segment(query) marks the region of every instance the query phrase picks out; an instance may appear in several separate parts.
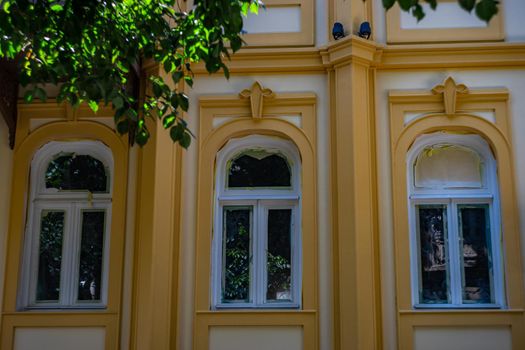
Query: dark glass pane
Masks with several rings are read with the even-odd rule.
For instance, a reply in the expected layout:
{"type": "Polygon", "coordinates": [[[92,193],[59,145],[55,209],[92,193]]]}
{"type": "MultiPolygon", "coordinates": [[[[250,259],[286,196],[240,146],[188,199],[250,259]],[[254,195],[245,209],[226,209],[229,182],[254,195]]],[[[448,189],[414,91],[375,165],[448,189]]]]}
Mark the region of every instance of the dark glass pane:
{"type": "Polygon", "coordinates": [[[55,159],[50,162],[45,175],[46,184],[46,188],[55,188],[61,190],[87,190],[91,192],[107,192],[107,177],[105,168],[102,162],[88,155],[64,155],[55,159]]]}
{"type": "Polygon", "coordinates": [[[277,154],[270,154],[263,151],[251,151],[250,154],[244,154],[232,160],[228,176],[228,187],[233,188],[266,187],[291,187],[291,175],[289,166],[285,158],[277,154]]]}
{"type": "Polygon", "coordinates": [[[101,281],[103,257],[105,217],[105,211],[82,211],[82,230],[80,254],[79,273],[78,300],[100,300],[101,281]]]}
{"type": "Polygon", "coordinates": [[[268,211],[268,230],[267,263],[267,291],[266,298],[270,301],[292,301],[291,288],[291,221],[292,209],[273,209],[268,211]]]}
{"type": "Polygon", "coordinates": [[[447,234],[446,229],[446,205],[421,205],[417,207],[420,250],[421,273],[420,290],[420,303],[432,304],[437,303],[449,303],[447,263],[448,259],[446,247],[447,234]]]}
{"type": "Polygon", "coordinates": [[[38,278],[36,296],[36,301],[59,301],[62,252],[62,247],[64,231],[64,223],[65,211],[49,211],[43,210],[41,216],[40,236],[39,249],[38,278]]]}
{"type": "Polygon", "coordinates": [[[249,301],[250,271],[251,260],[250,237],[250,232],[252,207],[226,207],[224,211],[223,257],[224,265],[223,302],[236,301],[249,301]]]}
{"type": "Polygon", "coordinates": [[[460,246],[460,250],[463,254],[462,269],[463,297],[463,303],[494,303],[492,288],[492,267],[490,247],[490,226],[488,205],[461,205],[457,207],[459,212],[460,246]]]}

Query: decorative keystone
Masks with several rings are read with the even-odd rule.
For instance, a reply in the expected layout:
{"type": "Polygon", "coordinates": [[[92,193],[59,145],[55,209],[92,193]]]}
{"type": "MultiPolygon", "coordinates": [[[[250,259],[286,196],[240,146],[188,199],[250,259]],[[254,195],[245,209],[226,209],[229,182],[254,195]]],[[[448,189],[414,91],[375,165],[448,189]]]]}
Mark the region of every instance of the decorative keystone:
{"type": "Polygon", "coordinates": [[[275,95],[272,90],[267,88],[263,88],[261,84],[257,81],[253,83],[250,89],[245,89],[238,95],[242,98],[249,98],[251,105],[252,117],[255,119],[261,119],[262,117],[263,105],[265,98],[273,98],[275,95]]]}
{"type": "Polygon", "coordinates": [[[459,93],[465,94],[469,92],[467,86],[463,84],[457,84],[452,77],[448,77],[441,85],[437,85],[431,90],[433,94],[443,94],[443,98],[445,109],[445,114],[450,117],[456,113],[457,95],[459,93]]]}

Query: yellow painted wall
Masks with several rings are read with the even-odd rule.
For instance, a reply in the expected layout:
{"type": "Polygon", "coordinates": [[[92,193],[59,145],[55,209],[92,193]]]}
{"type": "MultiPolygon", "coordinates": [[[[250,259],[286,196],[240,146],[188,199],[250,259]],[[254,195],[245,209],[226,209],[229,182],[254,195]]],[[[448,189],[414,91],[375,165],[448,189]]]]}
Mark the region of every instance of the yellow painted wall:
{"type": "MultiPolygon", "coordinates": [[[[322,349],[332,349],[331,291],[329,287],[331,283],[330,247],[331,237],[329,211],[329,189],[328,185],[329,175],[329,122],[327,84],[325,75],[296,75],[289,79],[285,79],[281,76],[273,75],[259,75],[255,76],[235,76],[226,81],[221,76],[209,77],[198,77],[190,94],[190,109],[188,113],[188,119],[190,130],[199,130],[199,120],[198,116],[199,96],[206,95],[229,94],[237,94],[244,89],[249,88],[255,81],[259,81],[263,86],[272,89],[275,93],[296,92],[314,92],[317,96],[317,153],[324,165],[317,168],[318,189],[317,193],[318,227],[319,283],[319,309],[320,343],[322,349]]],[[[180,255],[179,328],[177,341],[181,349],[187,350],[192,349],[191,337],[193,330],[193,323],[195,250],[197,179],[197,169],[198,151],[197,147],[190,147],[184,154],[182,212],[181,248],[180,255]]],[[[221,348],[223,338],[218,337],[209,345],[221,348]]]]}
{"type": "MultiPolygon", "coordinates": [[[[8,228],[9,202],[11,190],[12,157],[13,153],[9,147],[8,133],[8,129],[2,116],[0,114],[0,300],[2,300],[4,279],[6,241],[8,228]]],[[[2,307],[0,302],[0,313],[2,307]]]]}
{"type": "MultiPolygon", "coordinates": [[[[434,86],[441,83],[446,77],[451,76],[459,83],[466,84],[470,89],[504,87],[508,89],[510,94],[508,118],[511,125],[514,156],[514,178],[516,185],[518,204],[518,213],[525,213],[525,139],[522,134],[525,129],[525,99],[521,97],[525,88],[525,70],[439,70],[427,71],[419,70],[398,72],[394,71],[378,71],[375,96],[376,100],[376,118],[378,173],[379,215],[381,255],[382,302],[384,350],[397,350],[397,338],[394,251],[394,236],[392,198],[392,181],[390,149],[390,115],[388,103],[388,91],[393,90],[409,90],[418,89],[429,90],[434,86]]],[[[519,215],[522,249],[522,257],[525,256],[525,215],[519,215]]],[[[439,333],[447,339],[447,331],[451,328],[440,328],[440,332],[429,335],[434,336],[439,333]]],[[[496,331],[501,328],[485,328],[489,331],[496,331]]],[[[456,333],[450,333],[451,338],[456,333]]]]}

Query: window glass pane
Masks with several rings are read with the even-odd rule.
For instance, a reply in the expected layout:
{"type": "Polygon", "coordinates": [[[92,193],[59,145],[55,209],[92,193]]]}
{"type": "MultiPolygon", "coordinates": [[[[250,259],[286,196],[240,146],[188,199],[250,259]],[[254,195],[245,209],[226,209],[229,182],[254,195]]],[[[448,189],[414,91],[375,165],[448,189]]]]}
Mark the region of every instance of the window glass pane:
{"type": "Polygon", "coordinates": [[[222,296],[223,302],[241,301],[248,302],[250,298],[250,279],[251,257],[251,246],[250,242],[251,228],[252,206],[248,207],[228,207],[224,208],[223,258],[223,285],[222,296]]]}
{"type": "Polygon", "coordinates": [[[448,280],[448,252],[446,249],[447,232],[446,227],[446,205],[420,205],[416,207],[418,223],[418,229],[420,253],[420,271],[421,275],[420,286],[420,303],[432,304],[437,303],[449,303],[448,280]]]}
{"type": "Polygon", "coordinates": [[[229,166],[227,187],[232,188],[269,187],[291,187],[291,174],[289,165],[285,157],[276,153],[271,153],[265,150],[249,150],[232,160],[229,166]]]}
{"type": "Polygon", "coordinates": [[[291,281],[291,221],[292,209],[272,209],[268,211],[268,226],[267,261],[267,290],[266,299],[269,301],[286,301],[288,302],[292,300],[291,281]]]}
{"type": "Polygon", "coordinates": [[[464,147],[452,145],[437,145],[427,148],[419,155],[414,166],[415,186],[419,188],[482,188],[482,178],[481,173],[482,165],[480,157],[476,152],[464,147]]]}
{"type": "Polygon", "coordinates": [[[64,230],[64,225],[65,211],[57,211],[43,210],[41,216],[39,251],[38,272],[38,276],[36,296],[36,301],[59,301],[62,253],[62,249],[64,230]]]}
{"type": "Polygon", "coordinates": [[[46,188],[55,188],[59,190],[87,190],[91,192],[107,192],[107,177],[105,168],[102,162],[88,155],[80,155],[71,154],[59,156],[50,162],[45,174],[46,188]]]}
{"type": "Polygon", "coordinates": [[[100,296],[103,256],[104,242],[105,210],[100,210],[96,211],[82,211],[82,223],[79,270],[78,301],[84,301],[91,300],[100,301],[100,296]]]}
{"type": "Polygon", "coordinates": [[[492,270],[490,242],[490,230],[489,209],[488,205],[458,205],[459,216],[460,246],[460,251],[463,255],[462,266],[463,303],[494,303],[494,299],[492,281],[492,270]]]}

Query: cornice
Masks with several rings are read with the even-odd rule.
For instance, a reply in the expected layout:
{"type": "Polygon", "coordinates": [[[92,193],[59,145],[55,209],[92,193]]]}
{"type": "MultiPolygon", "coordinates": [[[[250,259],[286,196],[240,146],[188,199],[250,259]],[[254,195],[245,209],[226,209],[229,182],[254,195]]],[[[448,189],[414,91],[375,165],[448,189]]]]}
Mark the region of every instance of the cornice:
{"type": "MultiPolygon", "coordinates": [[[[317,72],[324,72],[324,68],[318,48],[311,47],[307,48],[245,48],[232,55],[230,61],[224,60],[229,69],[230,73],[235,74],[272,73],[294,73],[317,72]]],[[[208,74],[203,63],[193,65],[192,69],[195,74],[208,74]]]]}
{"type": "MultiPolygon", "coordinates": [[[[233,55],[231,61],[226,62],[232,74],[262,74],[303,73],[321,73],[328,69],[353,62],[362,64],[382,70],[404,69],[408,70],[425,69],[474,68],[525,68],[525,43],[469,43],[386,45],[363,39],[356,36],[349,36],[340,40],[331,42],[320,48],[249,48],[243,49],[233,55]]],[[[199,64],[193,67],[195,74],[208,74],[203,65],[199,64]]]]}
{"type": "Polygon", "coordinates": [[[438,44],[396,45],[383,46],[379,49],[380,61],[378,69],[409,69],[432,68],[497,67],[525,67],[525,43],[505,43],[484,43],[438,44]]]}
{"type": "Polygon", "coordinates": [[[378,47],[376,43],[359,37],[354,35],[351,35],[340,40],[331,42],[327,45],[319,49],[319,53],[323,59],[323,65],[328,68],[353,62],[370,65],[376,61],[377,57],[378,47]]]}

